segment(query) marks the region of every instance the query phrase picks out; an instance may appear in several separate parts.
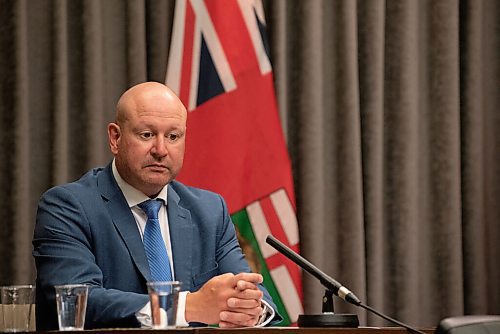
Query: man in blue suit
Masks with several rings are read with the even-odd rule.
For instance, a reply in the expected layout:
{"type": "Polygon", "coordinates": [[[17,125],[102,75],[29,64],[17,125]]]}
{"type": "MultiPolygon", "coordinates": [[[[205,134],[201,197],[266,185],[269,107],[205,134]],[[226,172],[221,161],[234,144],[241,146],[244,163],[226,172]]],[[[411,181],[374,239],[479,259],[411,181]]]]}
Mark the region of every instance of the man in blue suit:
{"type": "Polygon", "coordinates": [[[183,291],[179,299],[178,325],[217,324],[221,327],[235,327],[274,324],[281,320],[270,297],[262,285],[262,275],[251,272],[239,246],[225,202],[219,195],[203,190],[186,186],[174,180],[182,166],[184,157],[187,111],[175,94],[163,84],[150,82],[134,86],[122,95],[116,107],[116,121],[108,125],[109,146],[115,158],[107,167],[93,169],[77,181],[50,189],[42,197],[39,204],[33,241],[37,275],[36,317],[38,330],[58,329],[54,285],[80,283],[90,284],[85,328],[132,327],[147,325],[149,321],[149,300],[145,283],[151,279],[151,272],[143,242],[148,217],[139,204],[150,199],[159,200],[161,204],[158,215],[162,237],[169,259],[172,277],[182,282],[183,291]]]}

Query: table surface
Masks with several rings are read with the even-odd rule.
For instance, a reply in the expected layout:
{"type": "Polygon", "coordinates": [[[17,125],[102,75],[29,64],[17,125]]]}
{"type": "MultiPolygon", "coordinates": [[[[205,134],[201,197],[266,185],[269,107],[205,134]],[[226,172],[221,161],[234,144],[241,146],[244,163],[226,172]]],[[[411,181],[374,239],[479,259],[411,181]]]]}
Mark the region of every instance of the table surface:
{"type": "MultiPolygon", "coordinates": [[[[135,329],[117,328],[76,331],[71,333],[92,333],[96,332],[106,334],[125,334],[125,332],[132,334],[140,334],[144,333],[151,334],[151,330],[156,334],[166,333],[171,334],[177,333],[182,334],[188,334],[189,331],[193,334],[221,334],[222,331],[225,334],[405,334],[410,333],[407,329],[400,327],[369,327],[347,328],[309,328],[287,327],[244,328],[236,329],[225,329],[206,327],[202,328],[186,328],[164,329],[157,330],[145,329],[135,329]]],[[[418,329],[426,334],[434,334],[435,328],[418,329]]],[[[59,331],[50,331],[48,332],[30,332],[33,333],[54,333],[59,331]]]]}

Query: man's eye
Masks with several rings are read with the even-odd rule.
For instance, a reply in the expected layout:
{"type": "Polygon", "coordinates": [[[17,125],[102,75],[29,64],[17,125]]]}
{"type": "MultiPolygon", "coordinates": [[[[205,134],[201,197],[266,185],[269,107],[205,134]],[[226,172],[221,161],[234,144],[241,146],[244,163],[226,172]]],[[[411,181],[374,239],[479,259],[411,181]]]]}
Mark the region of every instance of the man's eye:
{"type": "Polygon", "coordinates": [[[140,136],[141,138],[145,139],[149,139],[153,137],[153,134],[150,132],[143,132],[145,133],[141,133],[140,136]]]}
{"type": "Polygon", "coordinates": [[[179,137],[179,135],[175,133],[170,133],[172,134],[168,134],[167,137],[169,141],[176,141],[179,137]]]}

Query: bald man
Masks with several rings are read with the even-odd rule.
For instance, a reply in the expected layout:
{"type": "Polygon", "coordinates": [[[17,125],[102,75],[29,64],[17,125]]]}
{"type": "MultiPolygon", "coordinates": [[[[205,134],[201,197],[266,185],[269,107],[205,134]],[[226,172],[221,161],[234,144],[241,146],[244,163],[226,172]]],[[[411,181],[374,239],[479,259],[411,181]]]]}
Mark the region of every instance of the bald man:
{"type": "Polygon", "coordinates": [[[77,181],[52,188],[43,194],[39,203],[33,241],[37,275],[37,330],[58,329],[54,285],[84,283],[90,285],[85,328],[126,327],[146,326],[150,324],[149,303],[146,284],[151,278],[149,265],[142,241],[147,220],[146,214],[138,205],[150,198],[161,202],[158,216],[161,232],[169,258],[172,276],[182,284],[177,322],[178,326],[216,324],[222,327],[236,327],[275,324],[281,320],[269,295],[262,285],[262,275],[251,272],[238,244],[234,228],[223,199],[217,194],[184,185],[174,180],[182,167],[185,147],[187,111],[176,95],[164,84],[148,82],[134,86],[124,93],[117,103],[115,122],[108,125],[109,146],[115,159],[106,167],[93,169],[77,181]]]}

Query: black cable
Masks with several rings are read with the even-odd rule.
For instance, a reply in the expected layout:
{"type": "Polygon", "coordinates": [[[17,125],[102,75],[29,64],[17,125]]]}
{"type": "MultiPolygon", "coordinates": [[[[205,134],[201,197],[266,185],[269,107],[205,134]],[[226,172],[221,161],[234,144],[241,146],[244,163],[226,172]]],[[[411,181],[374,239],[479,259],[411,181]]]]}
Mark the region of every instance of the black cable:
{"type": "Polygon", "coordinates": [[[367,305],[361,303],[357,306],[359,306],[383,318],[401,327],[403,327],[407,329],[412,333],[419,334],[427,334],[414,328],[399,321],[379,312],[367,305]]]}

